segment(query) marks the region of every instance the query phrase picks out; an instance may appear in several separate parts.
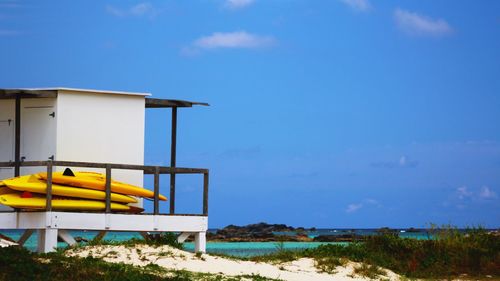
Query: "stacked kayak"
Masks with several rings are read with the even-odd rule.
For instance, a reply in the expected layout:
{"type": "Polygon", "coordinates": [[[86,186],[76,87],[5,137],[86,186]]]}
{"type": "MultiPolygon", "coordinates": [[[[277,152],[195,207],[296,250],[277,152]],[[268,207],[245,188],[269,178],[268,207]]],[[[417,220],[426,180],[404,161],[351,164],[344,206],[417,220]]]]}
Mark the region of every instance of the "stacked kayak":
{"type": "MultiPolygon", "coordinates": [[[[105,209],[106,191],[105,193],[106,178],[103,174],[91,172],[73,172],[69,168],[62,172],[54,172],[52,176],[52,209],[57,210],[74,210],[101,211],[105,209]]],[[[46,206],[46,187],[47,173],[40,173],[7,179],[0,181],[0,204],[19,209],[44,209],[46,206]]],[[[140,187],[117,181],[111,180],[111,211],[139,213],[143,211],[142,208],[126,205],[137,202],[136,197],[154,198],[154,192],[140,187]]],[[[159,199],[165,201],[166,197],[160,194],[159,199]]]]}

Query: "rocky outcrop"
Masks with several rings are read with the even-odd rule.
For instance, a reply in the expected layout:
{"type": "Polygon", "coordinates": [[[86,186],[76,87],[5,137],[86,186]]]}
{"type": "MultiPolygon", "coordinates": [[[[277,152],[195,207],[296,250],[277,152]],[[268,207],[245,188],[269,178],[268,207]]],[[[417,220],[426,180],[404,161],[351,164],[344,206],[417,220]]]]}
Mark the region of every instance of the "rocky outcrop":
{"type": "Polygon", "coordinates": [[[307,235],[304,228],[296,228],[282,224],[275,224],[259,223],[257,224],[252,224],[245,226],[230,225],[218,230],[215,234],[211,233],[207,233],[207,239],[213,241],[243,242],[257,242],[280,241],[313,241],[307,235]],[[296,234],[284,235],[276,235],[275,232],[296,232],[296,234]]]}

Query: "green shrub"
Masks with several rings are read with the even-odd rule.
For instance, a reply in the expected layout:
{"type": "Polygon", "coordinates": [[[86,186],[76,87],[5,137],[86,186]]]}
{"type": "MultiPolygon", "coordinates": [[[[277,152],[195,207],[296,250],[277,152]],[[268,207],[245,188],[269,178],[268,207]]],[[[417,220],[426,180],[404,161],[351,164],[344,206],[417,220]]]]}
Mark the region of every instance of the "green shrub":
{"type": "Polygon", "coordinates": [[[491,275],[500,277],[500,237],[488,233],[483,229],[478,228],[468,229],[464,234],[453,228],[445,228],[438,230],[434,230],[434,239],[424,240],[419,240],[383,234],[369,237],[362,243],[353,243],[346,246],[334,245],[324,245],[317,248],[303,251],[300,255],[320,259],[326,257],[345,257],[355,261],[365,262],[387,268],[409,277],[428,278],[443,278],[467,274],[471,276],[491,275]]]}
{"type": "Polygon", "coordinates": [[[132,238],[128,240],[124,241],[104,240],[96,240],[94,239],[85,244],[91,246],[102,245],[122,245],[131,247],[137,245],[148,245],[157,246],[168,245],[178,249],[183,249],[183,243],[179,243],[177,240],[177,236],[175,233],[168,232],[164,233],[161,233],[153,235],[147,240],[139,238],[132,238]]]}

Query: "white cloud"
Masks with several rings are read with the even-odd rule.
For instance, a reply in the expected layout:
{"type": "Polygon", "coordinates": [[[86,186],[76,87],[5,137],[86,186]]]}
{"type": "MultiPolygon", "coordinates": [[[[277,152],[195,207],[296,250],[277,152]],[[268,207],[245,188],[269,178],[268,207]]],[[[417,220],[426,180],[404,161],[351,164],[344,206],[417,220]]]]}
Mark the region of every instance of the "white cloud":
{"type": "Polygon", "coordinates": [[[371,6],[369,0],[339,0],[343,3],[347,5],[351,8],[357,11],[361,11],[364,12],[370,10],[371,6]]]}
{"type": "Polygon", "coordinates": [[[377,200],[372,198],[366,198],[360,203],[353,203],[348,205],[345,211],[348,213],[352,213],[357,211],[365,206],[370,207],[370,206],[379,208],[384,206],[377,200]]]}
{"type": "Polygon", "coordinates": [[[474,194],[471,192],[467,190],[469,189],[465,186],[461,186],[456,189],[456,191],[458,198],[462,200],[466,198],[470,197],[474,194]]]}
{"type": "Polygon", "coordinates": [[[215,49],[251,49],[269,47],[276,44],[276,40],[271,36],[264,36],[248,33],[245,31],[238,31],[234,32],[216,32],[208,36],[203,36],[196,40],[191,44],[182,48],[181,49],[181,54],[187,56],[192,56],[200,54],[202,50],[215,49]]]}
{"type": "Polygon", "coordinates": [[[490,199],[497,198],[497,194],[493,191],[487,186],[483,186],[480,191],[479,193],[479,197],[483,199],[490,199]]]}
{"type": "Polygon", "coordinates": [[[415,35],[423,35],[440,36],[449,34],[453,32],[452,28],[445,20],[441,19],[432,19],[428,17],[412,12],[398,8],[394,12],[394,16],[397,26],[404,32],[408,34],[415,35]]]}
{"type": "Polygon", "coordinates": [[[139,17],[147,16],[152,17],[156,16],[157,12],[153,5],[151,3],[147,2],[142,2],[128,8],[119,8],[114,6],[108,5],[106,6],[106,10],[111,14],[118,17],[126,17],[130,16],[139,17]]]}
{"type": "Polygon", "coordinates": [[[230,9],[241,9],[247,7],[251,5],[256,1],[254,0],[226,0],[224,6],[230,9]]]}
{"type": "Polygon", "coordinates": [[[226,33],[220,32],[216,32],[211,35],[199,38],[194,42],[194,46],[205,49],[224,48],[258,48],[272,46],[275,42],[275,38],[268,36],[262,36],[249,33],[242,31],[238,31],[236,32],[230,32],[226,33]]]}
{"type": "Polygon", "coordinates": [[[348,213],[352,213],[357,211],[363,207],[363,204],[359,203],[361,204],[349,204],[346,209],[347,214],[348,213]]]}

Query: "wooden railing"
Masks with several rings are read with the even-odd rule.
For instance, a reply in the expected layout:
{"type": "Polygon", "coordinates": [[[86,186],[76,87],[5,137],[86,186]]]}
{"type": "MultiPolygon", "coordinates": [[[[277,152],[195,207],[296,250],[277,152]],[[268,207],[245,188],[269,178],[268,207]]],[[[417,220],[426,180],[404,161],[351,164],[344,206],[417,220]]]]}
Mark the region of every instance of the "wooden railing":
{"type": "MultiPolygon", "coordinates": [[[[105,213],[111,213],[111,177],[113,169],[134,170],[142,170],[144,174],[150,174],[154,175],[154,202],[153,215],[159,215],[159,198],[160,174],[168,174],[172,176],[179,174],[203,174],[203,204],[202,215],[208,216],[208,197],[209,175],[209,169],[155,166],[134,165],[126,164],[96,163],[88,162],[57,161],[47,160],[49,161],[27,161],[21,162],[16,165],[16,162],[0,162],[0,167],[40,167],[45,166],[47,171],[46,211],[52,211],[52,177],[53,167],[68,167],[91,168],[98,168],[105,169],[106,179],[105,190],[106,194],[105,213]]],[[[170,200],[170,214],[174,214],[175,204],[175,199],[170,200]]],[[[175,186],[170,185],[170,191],[175,190],[175,186]]]]}

